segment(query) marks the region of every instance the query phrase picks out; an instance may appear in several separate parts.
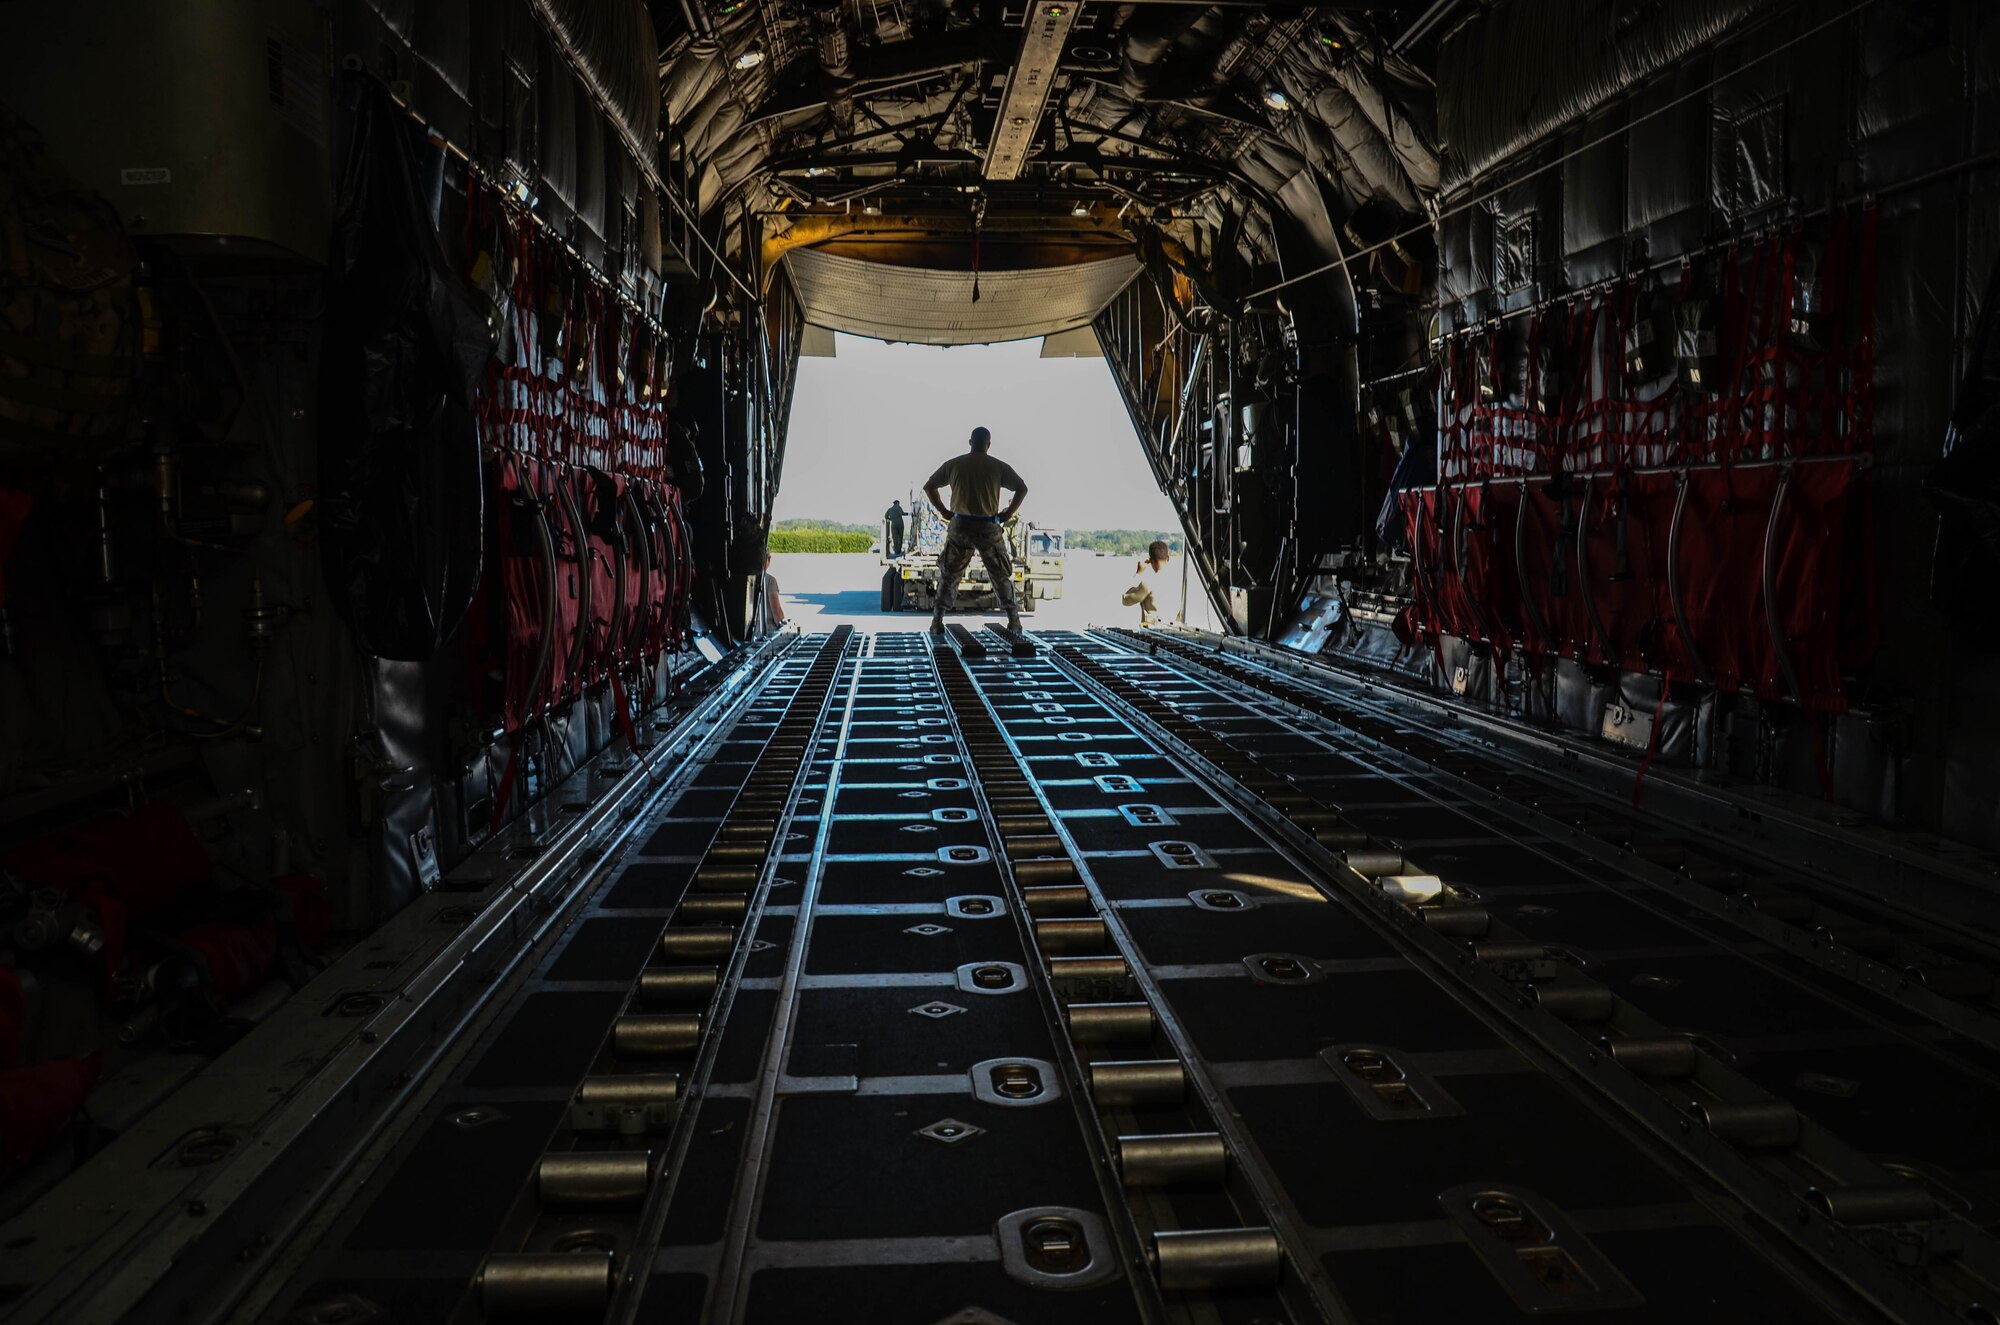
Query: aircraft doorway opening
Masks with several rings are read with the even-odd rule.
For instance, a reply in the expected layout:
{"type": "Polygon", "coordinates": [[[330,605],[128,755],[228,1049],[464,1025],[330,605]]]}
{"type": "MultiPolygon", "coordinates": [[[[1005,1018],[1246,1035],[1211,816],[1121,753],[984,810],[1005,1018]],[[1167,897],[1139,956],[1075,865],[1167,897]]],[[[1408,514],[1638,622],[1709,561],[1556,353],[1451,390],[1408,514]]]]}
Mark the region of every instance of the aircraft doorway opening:
{"type": "MultiPolygon", "coordinates": [[[[1013,466],[1029,489],[1012,536],[1026,627],[1040,630],[1140,624],[1141,606],[1122,601],[1138,582],[1150,542],[1168,542],[1170,561],[1150,576],[1157,620],[1218,629],[1209,597],[1182,553],[1182,531],[1175,509],[1152,475],[1103,358],[1077,356],[1070,347],[1094,348],[1086,331],[1066,337],[947,348],[832,335],[833,356],[801,360],[773,523],[771,572],[785,617],[807,631],[847,624],[870,630],[924,630],[928,623],[943,523],[927,509],[923,484],[945,460],[964,453],[973,427],[990,429],[993,456],[1013,466]],[[893,501],[906,513],[901,557],[885,517],[893,501]]],[[[955,620],[973,627],[1005,620],[974,557],[955,620]]]]}

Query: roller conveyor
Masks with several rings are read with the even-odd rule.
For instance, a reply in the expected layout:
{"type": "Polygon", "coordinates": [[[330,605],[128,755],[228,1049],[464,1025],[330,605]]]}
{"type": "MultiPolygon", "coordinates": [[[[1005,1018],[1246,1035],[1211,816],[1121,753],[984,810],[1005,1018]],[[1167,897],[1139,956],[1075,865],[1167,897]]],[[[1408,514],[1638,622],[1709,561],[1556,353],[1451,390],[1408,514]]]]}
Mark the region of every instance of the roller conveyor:
{"type": "MultiPolygon", "coordinates": [[[[843,630],[774,648],[654,774],[660,786],[546,911],[554,927],[484,989],[481,1005],[328,1183],[243,1256],[220,1256],[240,1228],[220,1195],[199,1257],[246,1266],[178,1299],[98,1297],[85,1285],[33,1318],[404,1321],[1420,1322],[1554,1316],[1629,1321],[1976,1321],[1993,1299],[1987,1218],[1996,1094],[1985,1044],[1637,877],[1607,871],[1578,835],[1387,758],[1380,742],[1305,704],[1293,681],[1107,635],[865,636],[843,630]]],[[[273,1149],[272,1173],[328,1164],[325,1141],[273,1149]]],[[[106,1227],[91,1253],[135,1240],[106,1227]]]]}

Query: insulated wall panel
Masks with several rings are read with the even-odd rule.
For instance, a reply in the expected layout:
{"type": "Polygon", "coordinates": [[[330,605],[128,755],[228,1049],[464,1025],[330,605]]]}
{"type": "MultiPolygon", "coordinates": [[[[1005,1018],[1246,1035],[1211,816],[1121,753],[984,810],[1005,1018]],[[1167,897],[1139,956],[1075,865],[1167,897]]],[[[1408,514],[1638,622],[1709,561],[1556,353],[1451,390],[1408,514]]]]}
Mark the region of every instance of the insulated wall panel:
{"type": "Polygon", "coordinates": [[[539,140],[542,150],[540,166],[544,203],[559,205],[565,218],[576,210],[579,185],[577,150],[579,118],[588,114],[588,105],[570,70],[559,54],[544,45],[539,63],[539,140]]]}
{"type": "Polygon", "coordinates": [[[503,61],[499,76],[501,80],[501,152],[506,164],[505,179],[525,196],[539,193],[541,149],[541,99],[544,92],[539,44],[533,22],[519,6],[510,6],[503,61]]]}
{"type": "Polygon", "coordinates": [[[1958,184],[1944,182],[1885,198],[1881,203],[1877,285],[1877,340],[1884,350],[1878,357],[1875,383],[1878,455],[1886,466],[1905,462],[1932,463],[1939,455],[1956,379],[1954,335],[1960,292],[1960,209],[1958,184]]]}
{"type": "Polygon", "coordinates": [[[603,263],[607,216],[607,166],[605,149],[606,127],[595,102],[579,84],[579,112],[575,124],[576,189],[575,206],[578,227],[575,239],[588,262],[601,267],[603,263]]]}
{"type": "MultiPolygon", "coordinates": [[[[1857,130],[1861,184],[1876,191],[1943,170],[1964,157],[1971,126],[1963,96],[1971,52],[1950,44],[1948,28],[1925,28],[1912,33],[1897,27],[1899,58],[1865,80],[1860,90],[1857,130]]],[[[1897,15],[1880,15],[1872,26],[1878,30],[1893,22],[1897,15]]]]}
{"type": "Polygon", "coordinates": [[[1702,242],[1708,198],[1708,102],[1701,89],[1709,76],[1708,60],[1695,58],[1633,99],[1626,186],[1626,224],[1643,240],[1650,255],[1669,255],[1689,252],[1702,242]]]}
{"type": "Polygon", "coordinates": [[[1622,108],[1589,120],[1565,136],[1563,238],[1566,283],[1572,286],[1591,285],[1622,271],[1625,255],[1626,142],[1619,129],[1626,117],[1622,108]]]}
{"type": "Polygon", "coordinates": [[[1439,59],[1439,120],[1441,137],[1452,146],[1444,176],[1448,187],[1482,175],[1511,155],[1538,144],[1579,117],[1591,113],[1692,52],[1760,14],[1781,7],[1782,0],[1541,0],[1504,6],[1459,29],[1442,46],[1439,59]]]}
{"type": "Polygon", "coordinates": [[[1488,313],[1488,295],[1492,287],[1494,214],[1483,204],[1457,210],[1443,222],[1439,300],[1440,308],[1458,327],[1482,322],[1488,313]]]}

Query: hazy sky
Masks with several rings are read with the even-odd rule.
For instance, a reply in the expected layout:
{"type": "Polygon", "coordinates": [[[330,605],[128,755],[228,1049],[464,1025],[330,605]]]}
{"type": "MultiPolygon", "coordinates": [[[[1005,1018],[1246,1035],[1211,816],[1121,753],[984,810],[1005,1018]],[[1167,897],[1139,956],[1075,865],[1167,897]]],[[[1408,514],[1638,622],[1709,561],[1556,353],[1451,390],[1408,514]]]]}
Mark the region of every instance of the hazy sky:
{"type": "Polygon", "coordinates": [[[840,335],[835,359],[802,359],[775,516],[871,524],[896,496],[907,500],[943,460],[962,451],[973,426],[988,426],[994,437],[993,453],[1014,466],[1030,489],[1023,518],[1063,528],[1179,530],[1171,504],[1156,487],[1104,359],[1040,359],[1040,339],[960,349],[894,344],[840,335]]]}

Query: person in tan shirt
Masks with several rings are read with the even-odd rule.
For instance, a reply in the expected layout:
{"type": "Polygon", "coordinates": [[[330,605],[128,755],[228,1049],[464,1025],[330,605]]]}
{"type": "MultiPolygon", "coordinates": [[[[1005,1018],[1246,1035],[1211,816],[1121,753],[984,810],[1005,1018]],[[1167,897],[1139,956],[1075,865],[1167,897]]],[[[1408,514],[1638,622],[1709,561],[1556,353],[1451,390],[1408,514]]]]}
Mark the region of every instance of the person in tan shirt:
{"type": "Polygon", "coordinates": [[[1027,493],[1026,484],[1009,464],[990,455],[991,437],[989,429],[978,426],[970,435],[968,452],[944,463],[925,483],[925,493],[935,508],[950,520],[939,560],[939,589],[929,629],[942,634],[944,613],[955,608],[959,580],[972,555],[977,551],[1008,617],[1008,628],[1018,631],[1021,627],[1012,575],[1010,551],[1005,534],[1005,523],[1017,513],[1027,493]],[[1012,499],[1002,508],[1001,490],[1012,491],[1012,499]],[[939,490],[949,487],[952,500],[947,504],[939,490]]]}

